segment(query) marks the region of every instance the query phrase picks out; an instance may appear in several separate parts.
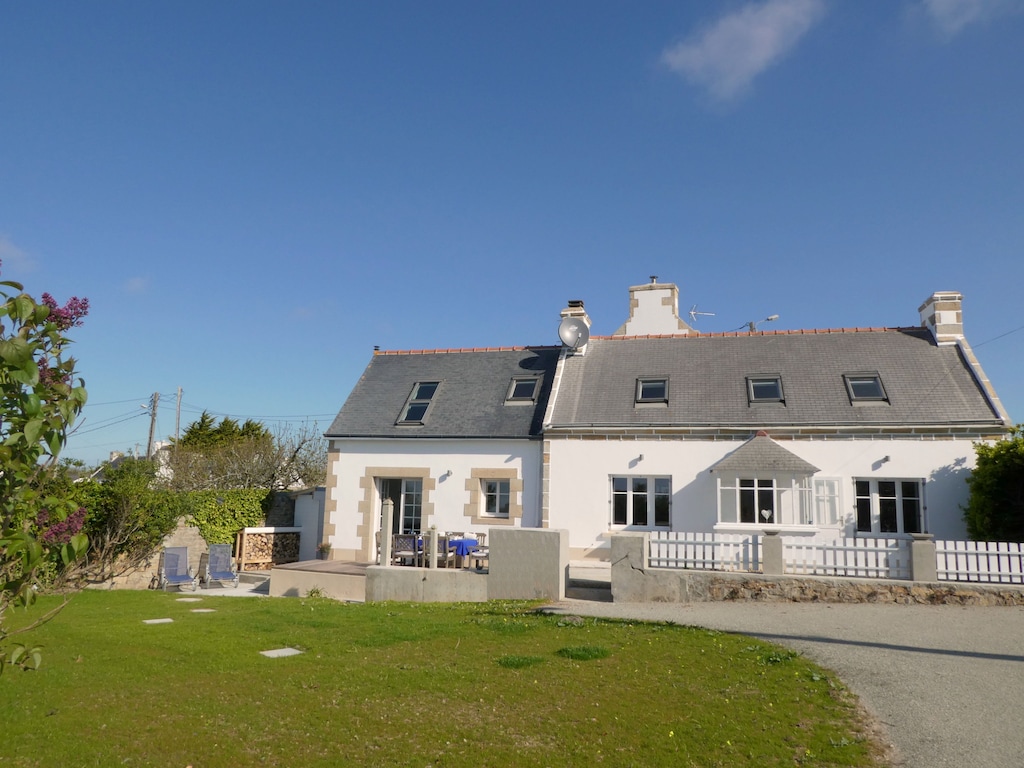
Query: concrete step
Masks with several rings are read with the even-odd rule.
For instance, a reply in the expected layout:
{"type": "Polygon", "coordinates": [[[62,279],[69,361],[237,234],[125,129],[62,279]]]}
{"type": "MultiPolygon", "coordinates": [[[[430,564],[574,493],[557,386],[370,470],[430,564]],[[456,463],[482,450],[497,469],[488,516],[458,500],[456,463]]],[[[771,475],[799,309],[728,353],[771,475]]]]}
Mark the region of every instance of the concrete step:
{"type": "Polygon", "coordinates": [[[603,602],[612,602],[611,583],[602,579],[580,578],[570,578],[567,584],[566,593],[566,598],[603,602]]]}
{"type": "Polygon", "coordinates": [[[566,589],[566,598],[596,602],[613,602],[612,593],[609,585],[602,587],[581,587],[570,584],[566,589]]]}
{"type": "Polygon", "coordinates": [[[270,580],[270,571],[243,571],[239,573],[239,580],[240,584],[260,585],[270,580]]]}

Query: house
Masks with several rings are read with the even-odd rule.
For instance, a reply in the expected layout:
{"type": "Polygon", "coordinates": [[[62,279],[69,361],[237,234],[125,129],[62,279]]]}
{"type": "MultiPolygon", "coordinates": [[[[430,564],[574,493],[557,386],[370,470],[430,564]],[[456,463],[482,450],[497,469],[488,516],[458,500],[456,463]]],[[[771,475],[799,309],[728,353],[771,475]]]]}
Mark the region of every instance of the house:
{"type": "Polygon", "coordinates": [[[561,346],[376,353],[328,431],[329,465],[324,534],[335,559],[374,561],[383,500],[394,501],[394,531],[483,530],[502,525],[568,530],[572,558],[608,559],[609,534],[626,530],[749,532],[775,531],[824,541],[843,536],[932,534],[938,538],[966,538],[961,509],[967,495],[965,476],[973,466],[974,442],[1000,439],[1012,424],[963,335],[962,297],[956,292],[935,293],[919,308],[920,326],[793,331],[696,332],[678,316],[678,287],[653,281],[630,289],[630,317],[612,336],[592,337],[583,301],[572,301],[560,314],[571,333],[561,346]]]}

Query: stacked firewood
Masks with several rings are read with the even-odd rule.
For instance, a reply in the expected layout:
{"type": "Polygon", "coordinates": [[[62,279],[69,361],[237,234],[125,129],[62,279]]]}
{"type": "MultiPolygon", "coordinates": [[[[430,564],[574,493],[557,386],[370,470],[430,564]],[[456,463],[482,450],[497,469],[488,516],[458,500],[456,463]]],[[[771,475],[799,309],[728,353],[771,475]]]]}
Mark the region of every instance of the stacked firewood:
{"type": "Polygon", "coordinates": [[[268,565],[295,562],[299,560],[299,532],[274,533],[248,533],[243,536],[243,550],[241,554],[241,570],[264,570],[268,565]]]}

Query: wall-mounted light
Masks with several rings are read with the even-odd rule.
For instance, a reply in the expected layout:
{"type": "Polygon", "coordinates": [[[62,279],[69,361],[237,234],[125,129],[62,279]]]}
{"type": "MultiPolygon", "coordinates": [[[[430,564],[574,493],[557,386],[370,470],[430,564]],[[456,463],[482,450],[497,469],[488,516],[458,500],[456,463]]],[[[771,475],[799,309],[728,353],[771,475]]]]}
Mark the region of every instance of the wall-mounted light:
{"type": "Polygon", "coordinates": [[[637,459],[638,462],[644,460],[644,454],[640,454],[637,459]]]}
{"type": "Polygon", "coordinates": [[[891,457],[889,455],[885,455],[879,462],[883,464],[888,462],[891,461],[891,457]]]}

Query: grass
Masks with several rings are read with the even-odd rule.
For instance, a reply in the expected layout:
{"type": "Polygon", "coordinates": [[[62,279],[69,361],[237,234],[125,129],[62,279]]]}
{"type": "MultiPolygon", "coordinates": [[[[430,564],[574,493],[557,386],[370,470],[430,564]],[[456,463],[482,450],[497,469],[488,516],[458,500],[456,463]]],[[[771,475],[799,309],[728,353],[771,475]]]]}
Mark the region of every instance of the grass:
{"type": "MultiPolygon", "coordinates": [[[[29,641],[45,646],[43,665],[38,672],[7,672],[0,676],[0,766],[163,766],[205,768],[248,766],[709,766],[878,766],[880,750],[870,739],[855,700],[831,674],[787,650],[745,637],[680,626],[590,619],[569,623],[522,603],[439,605],[345,604],[323,599],[252,599],[205,597],[200,604],[180,602],[176,593],[118,591],[78,594],[57,618],[31,634],[29,641]],[[283,647],[300,648],[302,655],[269,660],[258,652],[283,647]],[[150,618],[173,618],[173,624],[143,625],[150,618]],[[211,613],[192,613],[196,607],[216,609],[211,613]]],[[[29,614],[8,615],[14,623],[42,612],[55,599],[43,597],[29,614]]]]}

